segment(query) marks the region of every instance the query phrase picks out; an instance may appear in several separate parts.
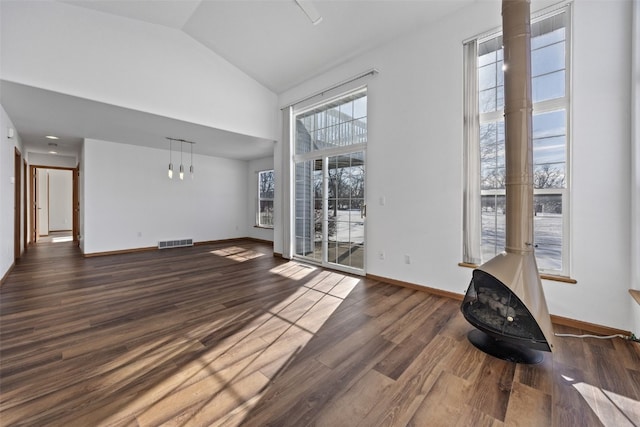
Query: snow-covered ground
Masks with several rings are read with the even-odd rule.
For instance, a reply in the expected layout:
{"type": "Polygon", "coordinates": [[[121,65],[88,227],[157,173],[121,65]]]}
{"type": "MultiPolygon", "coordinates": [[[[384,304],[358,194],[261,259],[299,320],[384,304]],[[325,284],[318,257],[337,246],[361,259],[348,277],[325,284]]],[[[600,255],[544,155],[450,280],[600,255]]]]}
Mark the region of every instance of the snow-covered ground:
{"type": "Polygon", "coordinates": [[[361,216],[360,210],[338,210],[335,218],[336,222],[336,236],[329,236],[330,240],[336,240],[342,243],[364,244],[364,220],[361,216]]]}
{"type": "MultiPolygon", "coordinates": [[[[534,216],[535,247],[536,260],[540,269],[549,270],[560,270],[562,267],[562,214],[540,213],[534,216]]],[[[482,213],[482,223],[483,231],[482,248],[483,258],[485,261],[490,259],[496,254],[504,250],[505,240],[506,215],[495,215],[492,213],[482,213]]]]}
{"type": "MultiPolygon", "coordinates": [[[[538,267],[545,270],[560,270],[562,266],[562,214],[540,213],[534,216],[535,242],[536,246],[535,250],[538,267]]],[[[347,249],[353,245],[365,245],[364,221],[361,217],[360,210],[338,210],[335,218],[336,222],[336,234],[329,236],[330,245],[347,249]]],[[[482,213],[482,220],[483,233],[482,246],[483,260],[488,260],[504,250],[505,236],[506,216],[489,213],[482,213]]],[[[321,237],[318,232],[314,247],[321,248],[321,237]]]]}

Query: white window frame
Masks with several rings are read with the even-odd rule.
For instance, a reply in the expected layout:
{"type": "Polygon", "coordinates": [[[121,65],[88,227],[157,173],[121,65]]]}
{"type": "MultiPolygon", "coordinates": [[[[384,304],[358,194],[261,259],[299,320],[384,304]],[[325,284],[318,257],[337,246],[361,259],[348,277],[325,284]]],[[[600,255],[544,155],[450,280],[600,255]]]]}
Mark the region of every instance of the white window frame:
{"type": "Polygon", "coordinates": [[[274,227],[273,222],[274,219],[273,214],[273,209],[271,215],[271,224],[262,223],[261,201],[270,201],[273,207],[275,204],[274,197],[270,198],[261,197],[261,191],[262,175],[268,173],[272,174],[273,187],[275,193],[275,176],[273,168],[268,170],[257,171],[257,195],[256,218],[256,226],[262,228],[268,228],[272,229],[274,227]]]}
{"type": "MultiPolygon", "coordinates": [[[[296,135],[291,138],[292,151],[291,164],[291,170],[295,172],[297,163],[320,160],[323,164],[323,194],[327,194],[327,181],[329,174],[326,160],[331,157],[359,152],[363,153],[366,160],[366,153],[368,134],[368,114],[367,117],[367,134],[364,142],[355,142],[349,145],[331,147],[313,148],[308,152],[296,153],[296,135]]],[[[320,265],[336,270],[358,275],[366,275],[366,255],[364,259],[362,268],[345,265],[329,261],[327,255],[328,231],[324,221],[327,216],[327,207],[325,202],[323,208],[322,251],[322,259],[315,259],[296,253],[296,243],[292,242],[291,252],[294,259],[301,259],[307,262],[320,265]]],[[[332,96],[322,101],[307,105],[303,107],[293,109],[291,118],[294,124],[299,116],[318,108],[323,108],[332,103],[363,93],[368,97],[368,85],[357,85],[350,89],[337,92],[332,96]]],[[[294,183],[291,194],[293,208],[292,213],[293,222],[295,225],[295,218],[296,192],[294,183]]],[[[290,234],[296,240],[296,233],[294,228],[290,234]]],[[[365,182],[365,192],[364,199],[366,204],[366,190],[367,186],[365,182]]],[[[366,247],[366,236],[365,238],[365,249],[366,247]]]]}
{"type": "MultiPolygon", "coordinates": [[[[482,258],[481,248],[480,201],[474,201],[475,197],[481,198],[486,195],[505,195],[507,190],[501,189],[481,190],[479,168],[473,165],[474,159],[468,144],[479,142],[479,131],[481,125],[492,122],[500,122],[504,116],[504,109],[479,114],[479,107],[475,108],[475,118],[469,115],[469,103],[477,102],[478,97],[477,76],[477,48],[465,51],[474,52],[473,64],[465,64],[465,135],[465,153],[464,172],[465,176],[464,231],[464,241],[463,262],[469,264],[478,264],[489,260],[482,258]],[[467,73],[473,68],[476,80],[470,82],[467,73]],[[470,97],[469,91],[476,92],[470,97]],[[478,135],[468,135],[476,131],[478,135]]],[[[532,23],[537,22],[558,14],[565,13],[565,92],[564,97],[533,103],[533,115],[564,109],[566,113],[565,186],[561,188],[534,189],[534,195],[557,194],[562,195],[562,230],[561,269],[539,270],[548,275],[570,277],[570,219],[571,157],[571,87],[572,63],[571,59],[572,43],[571,30],[572,16],[570,3],[564,3],[531,15],[532,23]]],[[[472,43],[478,44],[483,41],[502,35],[500,28],[466,41],[465,45],[472,43]]],[[[472,59],[465,57],[465,62],[472,59]]]]}

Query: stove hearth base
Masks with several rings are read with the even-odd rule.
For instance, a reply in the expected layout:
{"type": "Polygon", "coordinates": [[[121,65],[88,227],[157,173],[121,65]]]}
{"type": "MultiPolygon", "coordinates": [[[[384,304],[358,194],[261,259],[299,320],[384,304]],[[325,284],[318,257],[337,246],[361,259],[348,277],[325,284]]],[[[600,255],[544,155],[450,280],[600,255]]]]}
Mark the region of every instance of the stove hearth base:
{"type": "Polygon", "coordinates": [[[478,329],[473,329],[467,335],[468,340],[477,348],[485,353],[497,358],[515,363],[532,364],[537,364],[543,361],[544,356],[542,352],[537,350],[504,341],[498,340],[478,329]]]}

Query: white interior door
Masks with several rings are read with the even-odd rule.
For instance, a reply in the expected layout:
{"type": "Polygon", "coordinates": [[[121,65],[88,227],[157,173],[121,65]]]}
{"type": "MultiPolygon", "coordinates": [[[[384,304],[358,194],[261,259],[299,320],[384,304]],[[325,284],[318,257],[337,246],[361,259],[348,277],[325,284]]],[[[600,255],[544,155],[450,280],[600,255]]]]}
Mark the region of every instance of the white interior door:
{"type": "Polygon", "coordinates": [[[48,172],[44,169],[37,169],[38,179],[37,178],[38,188],[38,198],[37,202],[38,212],[38,230],[39,236],[47,236],[49,233],[49,209],[48,198],[49,194],[48,187],[49,183],[48,178],[48,172]]]}

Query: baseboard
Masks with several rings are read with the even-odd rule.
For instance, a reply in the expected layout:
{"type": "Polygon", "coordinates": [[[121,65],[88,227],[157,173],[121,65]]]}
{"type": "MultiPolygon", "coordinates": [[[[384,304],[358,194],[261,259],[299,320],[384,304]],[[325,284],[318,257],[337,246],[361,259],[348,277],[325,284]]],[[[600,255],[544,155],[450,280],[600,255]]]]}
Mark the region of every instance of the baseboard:
{"type": "Polygon", "coordinates": [[[9,275],[12,271],[15,265],[15,263],[12,263],[6,272],[0,280],[0,287],[4,284],[9,275]]]}
{"type": "Polygon", "coordinates": [[[134,253],[151,251],[159,249],[155,246],[153,247],[134,248],[119,250],[89,253],[85,253],[82,255],[86,258],[114,255],[134,253]]]}
{"type": "Polygon", "coordinates": [[[273,246],[273,241],[269,240],[256,238],[252,237],[247,237],[242,239],[243,240],[248,240],[253,241],[259,243],[271,245],[273,246]]]}
{"type": "Polygon", "coordinates": [[[620,335],[630,336],[632,332],[586,322],[555,315],[550,315],[552,323],[559,325],[566,326],[583,330],[586,332],[607,336],[612,335],[620,335]]]}
{"type": "Polygon", "coordinates": [[[422,291],[436,295],[452,299],[458,301],[462,301],[465,295],[452,292],[429,287],[412,283],[375,275],[367,274],[366,277],[370,279],[376,280],[387,283],[415,290],[422,291]]]}
{"type": "MultiPolygon", "coordinates": [[[[582,330],[586,332],[607,336],[622,334],[620,335],[630,336],[631,332],[578,320],[555,315],[550,315],[552,323],[559,325],[566,326],[582,330]]],[[[459,301],[463,301],[464,295],[420,285],[384,277],[367,274],[366,277],[372,279],[398,286],[425,292],[459,301]]]]}

